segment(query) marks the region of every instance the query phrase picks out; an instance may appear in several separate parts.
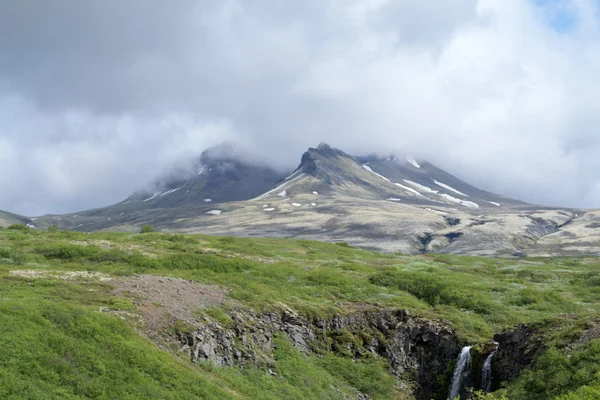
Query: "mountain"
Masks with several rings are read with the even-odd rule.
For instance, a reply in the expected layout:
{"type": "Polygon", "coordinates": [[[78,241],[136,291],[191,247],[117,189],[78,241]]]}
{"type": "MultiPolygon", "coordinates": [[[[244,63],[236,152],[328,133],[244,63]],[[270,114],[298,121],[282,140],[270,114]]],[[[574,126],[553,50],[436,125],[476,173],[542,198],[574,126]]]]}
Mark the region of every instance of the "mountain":
{"type": "Polygon", "coordinates": [[[22,216],[4,211],[0,211],[0,227],[5,227],[9,226],[13,224],[27,224],[31,225],[33,223],[32,219],[22,216]]]}
{"type": "Polygon", "coordinates": [[[464,182],[427,162],[419,162],[410,158],[403,160],[394,156],[386,157],[371,156],[363,157],[353,157],[323,143],[316,148],[311,148],[304,154],[300,165],[284,184],[289,184],[293,177],[294,186],[298,186],[300,178],[307,176],[317,180],[311,182],[315,190],[321,189],[322,193],[333,193],[355,195],[360,193],[361,197],[411,203],[412,204],[467,207],[472,209],[506,207],[527,205],[522,202],[478,189],[464,182]]]}
{"type": "Polygon", "coordinates": [[[575,255],[600,253],[597,230],[600,225],[600,215],[592,211],[554,208],[532,205],[477,188],[424,160],[395,156],[353,156],[323,143],[304,152],[297,168],[286,177],[272,169],[244,159],[227,147],[206,150],[195,165],[195,173],[186,177],[158,181],[152,190],[138,191],[123,202],[104,208],[59,216],[40,217],[41,224],[57,223],[62,228],[91,231],[100,230],[137,231],[142,224],[152,224],[159,230],[224,235],[277,237],[288,237],[347,242],[352,245],[392,252],[421,253],[447,253],[494,256],[521,255],[575,255]]]}
{"type": "Polygon", "coordinates": [[[281,173],[267,166],[244,161],[232,145],[226,144],[205,150],[189,170],[156,181],[149,188],[143,189],[135,193],[122,203],[138,203],[137,207],[150,208],[167,208],[198,204],[246,200],[256,196],[270,189],[285,177],[285,173],[281,173]]]}

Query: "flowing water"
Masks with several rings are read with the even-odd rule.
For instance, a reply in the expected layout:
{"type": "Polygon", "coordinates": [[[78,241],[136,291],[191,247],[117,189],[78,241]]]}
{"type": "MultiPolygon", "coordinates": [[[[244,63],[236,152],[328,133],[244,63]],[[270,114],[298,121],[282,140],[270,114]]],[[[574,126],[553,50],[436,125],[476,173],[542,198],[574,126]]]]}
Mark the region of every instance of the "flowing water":
{"type": "Polygon", "coordinates": [[[458,397],[461,392],[463,388],[464,377],[470,372],[471,363],[471,359],[470,350],[472,346],[465,346],[461,351],[458,357],[457,361],[453,375],[452,384],[450,388],[449,397],[450,400],[453,400],[458,397]]]}
{"type": "Polygon", "coordinates": [[[481,389],[486,393],[491,393],[492,375],[492,359],[498,348],[498,344],[496,342],[496,349],[490,353],[490,355],[486,359],[483,365],[482,374],[482,378],[481,389]]]}

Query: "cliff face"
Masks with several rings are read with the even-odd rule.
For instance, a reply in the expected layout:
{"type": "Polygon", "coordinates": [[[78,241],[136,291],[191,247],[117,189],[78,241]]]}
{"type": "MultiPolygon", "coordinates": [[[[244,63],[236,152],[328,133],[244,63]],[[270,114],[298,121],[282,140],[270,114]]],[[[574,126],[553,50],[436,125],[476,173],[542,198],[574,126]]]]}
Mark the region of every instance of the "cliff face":
{"type": "Polygon", "coordinates": [[[495,334],[494,340],[499,343],[498,350],[495,355],[492,362],[492,390],[499,389],[502,382],[511,382],[518,378],[521,372],[525,369],[534,365],[537,358],[545,349],[542,336],[538,335],[535,328],[524,325],[519,325],[516,328],[495,334]]]}
{"type": "Polygon", "coordinates": [[[328,319],[305,319],[288,308],[282,311],[258,314],[245,311],[230,311],[231,322],[224,326],[209,318],[191,324],[177,331],[178,340],[193,362],[209,361],[219,366],[244,365],[250,364],[268,367],[274,363],[272,356],[274,335],[283,334],[295,347],[305,353],[331,351],[359,359],[368,353],[387,359],[390,365],[390,372],[402,386],[411,388],[416,399],[446,399],[448,380],[452,372],[451,366],[461,347],[454,332],[446,325],[413,317],[405,310],[383,310],[358,312],[347,315],[337,315],[328,319]]]}

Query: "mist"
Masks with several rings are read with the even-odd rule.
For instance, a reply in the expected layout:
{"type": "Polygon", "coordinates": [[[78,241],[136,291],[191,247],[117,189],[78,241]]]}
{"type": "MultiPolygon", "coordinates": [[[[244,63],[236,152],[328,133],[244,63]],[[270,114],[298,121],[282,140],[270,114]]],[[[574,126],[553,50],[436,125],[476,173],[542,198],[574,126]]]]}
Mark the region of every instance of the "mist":
{"type": "Polygon", "coordinates": [[[598,3],[592,0],[455,0],[441,1],[378,0],[278,2],[270,0],[140,1],[57,0],[51,3],[25,0],[0,4],[0,171],[0,209],[27,215],[69,212],[116,203],[169,171],[173,165],[185,165],[207,148],[227,141],[237,144],[251,160],[288,170],[296,167],[304,150],[324,142],[354,155],[402,153],[431,162],[475,186],[533,203],[577,207],[600,207],[600,135],[596,134],[600,121],[600,42],[598,3]]]}

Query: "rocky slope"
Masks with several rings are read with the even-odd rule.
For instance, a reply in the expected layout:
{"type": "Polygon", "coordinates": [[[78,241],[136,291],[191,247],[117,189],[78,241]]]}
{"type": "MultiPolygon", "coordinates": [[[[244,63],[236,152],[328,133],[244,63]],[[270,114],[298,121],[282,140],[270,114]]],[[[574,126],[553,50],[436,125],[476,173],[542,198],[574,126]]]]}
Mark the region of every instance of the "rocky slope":
{"type": "Polygon", "coordinates": [[[137,209],[171,208],[208,203],[214,203],[245,200],[252,198],[268,190],[286,177],[285,172],[279,172],[265,165],[245,160],[235,148],[230,143],[205,150],[196,162],[186,170],[174,172],[167,176],[154,182],[147,188],[140,190],[125,200],[122,204],[134,204],[137,209]]]}
{"type": "Polygon", "coordinates": [[[33,221],[29,218],[15,214],[10,213],[8,212],[0,211],[0,226],[5,227],[14,224],[27,224],[32,225],[33,221]]]}
{"type": "Polygon", "coordinates": [[[476,188],[425,161],[395,157],[354,157],[324,144],[305,152],[297,169],[286,178],[267,168],[242,164],[226,152],[206,153],[202,158],[201,174],[182,182],[169,181],[157,191],[138,193],[121,203],[106,208],[59,216],[40,217],[42,227],[56,222],[63,228],[86,230],[137,230],[142,224],[151,224],[162,230],[227,235],[290,237],[349,242],[353,245],[393,252],[422,253],[448,253],[493,256],[520,255],[600,255],[596,213],[582,210],[560,209],[531,205],[476,188]]]}
{"type": "Polygon", "coordinates": [[[446,399],[448,379],[448,367],[455,358],[460,348],[455,334],[448,326],[411,316],[407,311],[379,310],[334,316],[330,319],[315,319],[311,321],[301,317],[291,309],[285,309],[280,312],[257,314],[246,312],[231,312],[233,324],[227,329],[217,322],[206,319],[201,322],[188,322],[184,331],[178,330],[177,335],[183,350],[189,354],[192,362],[210,361],[219,366],[243,365],[247,363],[270,366],[274,335],[282,334],[296,347],[304,352],[334,352],[343,353],[358,359],[368,356],[384,357],[390,363],[390,372],[398,381],[413,393],[415,399],[446,399]]]}
{"type": "MultiPolygon", "coordinates": [[[[132,299],[146,322],[136,324],[143,327],[143,333],[165,349],[176,347],[195,363],[211,363],[217,367],[256,367],[269,370],[277,368],[273,354],[276,338],[280,335],[304,354],[321,355],[331,353],[359,360],[371,357],[381,358],[388,362],[390,374],[394,377],[404,393],[410,393],[413,398],[426,400],[446,398],[451,372],[451,365],[461,348],[458,336],[448,323],[413,316],[410,311],[376,307],[350,308],[347,313],[339,313],[326,317],[315,316],[309,317],[303,316],[282,302],[273,308],[259,312],[227,297],[223,289],[180,279],[159,276],[139,275],[127,278],[114,279],[106,275],[94,275],[108,281],[115,287],[113,294],[132,299]],[[217,315],[204,310],[211,307],[220,307],[217,315]]],[[[366,395],[357,392],[356,399],[369,399],[366,395]]]]}

